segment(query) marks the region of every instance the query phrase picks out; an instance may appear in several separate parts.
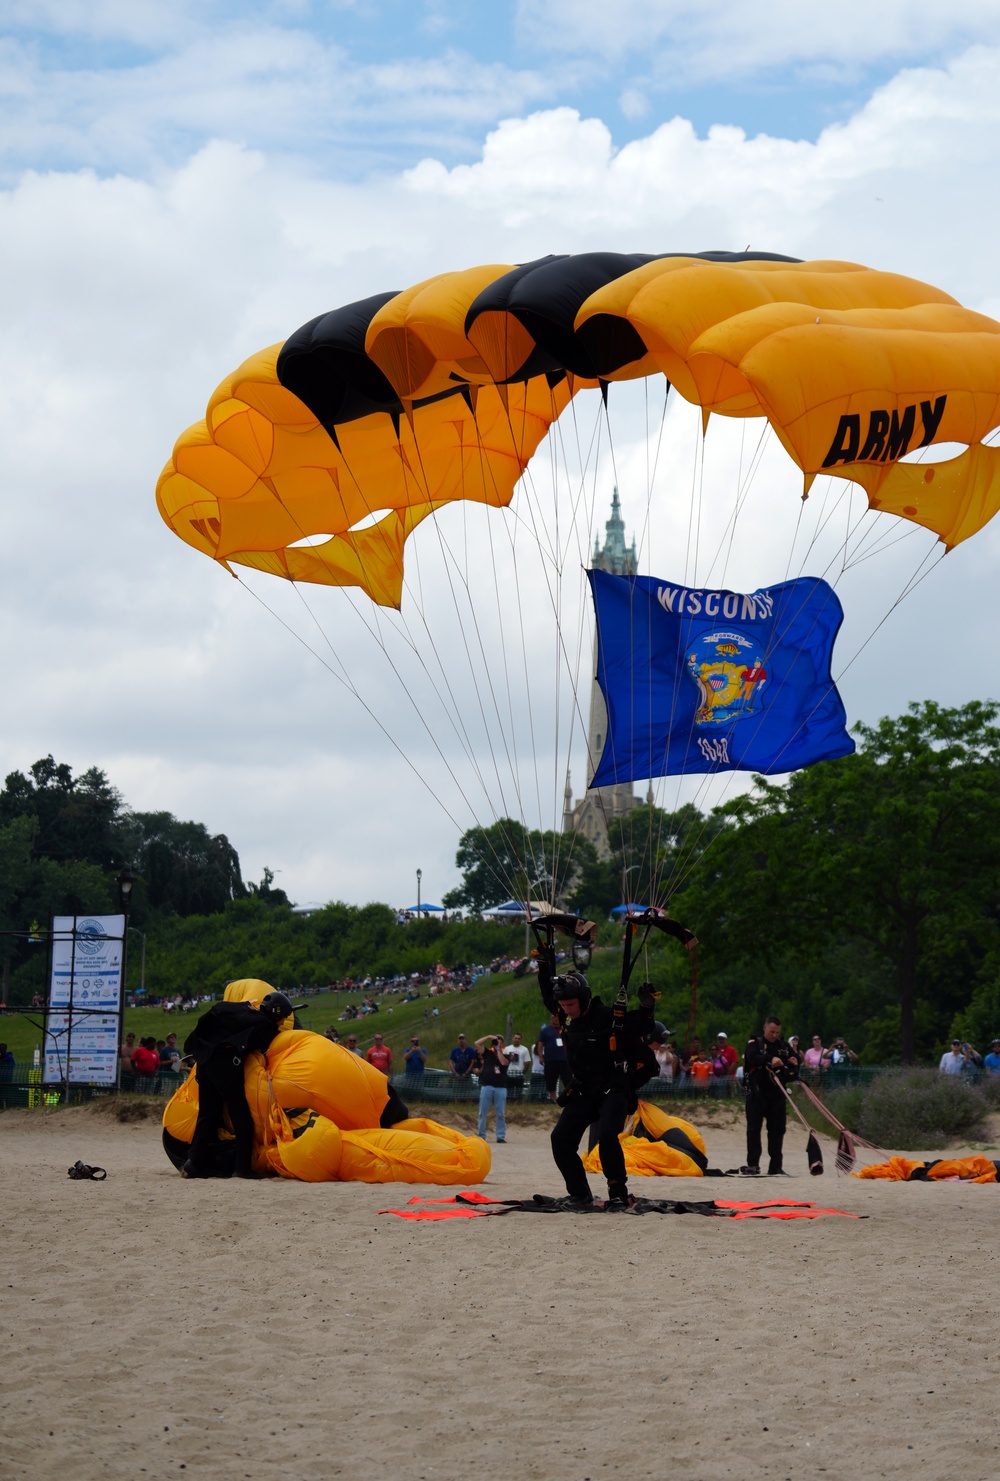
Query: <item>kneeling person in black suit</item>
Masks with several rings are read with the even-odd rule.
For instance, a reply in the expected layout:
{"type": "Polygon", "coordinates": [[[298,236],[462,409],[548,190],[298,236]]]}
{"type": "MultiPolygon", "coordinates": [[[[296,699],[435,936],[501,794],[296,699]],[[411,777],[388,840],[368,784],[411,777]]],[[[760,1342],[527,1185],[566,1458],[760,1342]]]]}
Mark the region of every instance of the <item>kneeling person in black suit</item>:
{"type": "Polygon", "coordinates": [[[292,1003],[283,992],[271,992],[264,997],[258,1010],[245,1002],[219,1002],[205,1013],[185,1042],[185,1053],[195,1058],[200,1105],[188,1160],[183,1165],[182,1174],[187,1177],[213,1177],[211,1151],[226,1108],[234,1131],[236,1156],[235,1177],[253,1178],[251,1163],[254,1127],[244,1088],[244,1060],[251,1051],[265,1052],[278,1032],[281,1022],[293,1012],[292,1003]]]}

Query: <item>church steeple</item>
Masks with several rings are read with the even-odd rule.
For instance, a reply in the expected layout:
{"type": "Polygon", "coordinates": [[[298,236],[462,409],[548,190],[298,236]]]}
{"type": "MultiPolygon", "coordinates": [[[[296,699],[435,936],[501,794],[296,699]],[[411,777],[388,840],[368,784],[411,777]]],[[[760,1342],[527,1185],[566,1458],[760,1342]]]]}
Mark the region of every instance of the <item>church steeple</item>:
{"type": "MultiPolygon", "coordinates": [[[[596,792],[589,789],[574,808],[569,773],[567,772],[563,817],[564,832],[573,829],[581,832],[593,843],[602,859],[611,857],[607,833],[607,819],[620,816],[641,805],[641,798],[633,794],[630,785],[626,783],[603,787],[596,792]]],[[[625,527],[618,490],[616,485],[613,491],[610,517],[605,524],[604,547],[596,534],[591,567],[619,576],[635,575],[637,570],[636,542],[633,536],[630,546],[626,544],[625,527]]],[[[588,754],[587,779],[589,784],[606,741],[607,712],[603,696],[595,676],[592,687],[588,732],[588,754]]]]}
{"type": "Polygon", "coordinates": [[[625,542],[625,523],[622,517],[618,489],[614,486],[610,517],[605,525],[605,541],[602,549],[597,535],[592,560],[593,567],[616,575],[632,575],[636,573],[637,558],[634,536],[630,549],[625,542]]]}

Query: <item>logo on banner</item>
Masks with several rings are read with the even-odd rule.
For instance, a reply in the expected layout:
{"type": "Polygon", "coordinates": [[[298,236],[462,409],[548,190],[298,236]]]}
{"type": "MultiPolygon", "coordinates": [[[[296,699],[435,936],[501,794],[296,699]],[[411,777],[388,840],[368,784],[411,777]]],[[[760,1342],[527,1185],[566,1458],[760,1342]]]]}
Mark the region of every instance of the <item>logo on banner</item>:
{"type": "Polygon", "coordinates": [[[726,725],[759,713],[762,707],[761,692],[769,677],[763,663],[760,640],[732,630],[716,631],[700,634],[687,649],[686,671],[698,690],[699,702],[694,721],[698,727],[726,725]]]}
{"type": "Polygon", "coordinates": [[[99,922],[88,917],[78,923],[76,935],[76,950],[86,956],[92,956],[100,952],[104,945],[104,932],[99,922]]]}

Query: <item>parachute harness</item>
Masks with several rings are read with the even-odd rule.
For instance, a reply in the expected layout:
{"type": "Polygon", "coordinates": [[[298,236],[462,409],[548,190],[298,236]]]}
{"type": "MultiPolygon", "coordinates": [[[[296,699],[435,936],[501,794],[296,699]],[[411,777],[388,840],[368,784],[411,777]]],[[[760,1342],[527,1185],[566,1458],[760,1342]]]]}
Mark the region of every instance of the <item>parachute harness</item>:
{"type": "MultiPolygon", "coordinates": [[[[683,944],[691,957],[693,985],[692,1007],[688,1025],[689,1035],[696,1016],[697,986],[697,940],[694,933],[666,914],[664,910],[653,907],[641,912],[629,912],[626,917],[621,976],[618,990],[612,1005],[612,1025],[609,1037],[609,1046],[616,1074],[627,1076],[629,1069],[625,1031],[625,1025],[628,1006],[628,985],[635,966],[641,954],[648,962],[647,943],[651,932],[654,928],[672,936],[683,944]],[[633,953],[636,926],[643,926],[641,941],[633,953]]],[[[542,953],[552,954],[555,932],[560,931],[572,938],[575,948],[583,947],[590,954],[596,941],[596,924],[579,917],[553,913],[540,920],[528,918],[542,953]]]]}

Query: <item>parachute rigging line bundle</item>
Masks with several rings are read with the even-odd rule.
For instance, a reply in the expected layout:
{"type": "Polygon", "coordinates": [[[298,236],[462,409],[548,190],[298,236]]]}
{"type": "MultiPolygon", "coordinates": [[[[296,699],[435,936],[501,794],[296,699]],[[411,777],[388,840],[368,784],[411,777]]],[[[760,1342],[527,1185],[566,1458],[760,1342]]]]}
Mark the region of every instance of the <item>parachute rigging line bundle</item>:
{"type": "MultiPolygon", "coordinates": [[[[803,498],[820,476],[828,481],[806,557],[841,506],[831,489],[862,488],[870,510],[933,533],[946,551],[977,532],[1000,508],[1000,449],[989,442],[1000,423],[1000,324],[914,278],[839,261],[802,261],[769,252],[634,254],[594,252],[470,267],[334,308],[244,361],[210,396],[205,418],[180,436],[156,487],[160,514],[178,537],[234,574],[240,568],[288,582],[323,646],[315,645],[252,584],[246,589],[355,696],[458,828],[506,818],[559,833],[572,736],[586,738],[589,776],[597,765],[577,690],[589,662],[590,622],[578,573],[589,560],[601,449],[618,469],[608,412],[610,386],[659,382],[665,395],[658,437],[647,426],[645,542],[670,502],[654,496],[670,385],[702,415],[691,480],[684,578],[698,588],[706,430],[711,416],[763,424],[762,436],[744,465],[742,442],[734,507],[708,574],[727,559],[770,431],[800,472],[803,498]],[[370,666],[356,660],[354,637],[376,645],[415,714],[397,722],[399,706],[365,692],[370,666]],[[309,585],[344,589],[332,634],[304,595],[309,585]],[[552,664],[539,660],[538,595],[555,618],[552,664]],[[552,462],[553,506],[545,512],[537,488],[543,442],[552,462]],[[440,786],[414,754],[412,734],[419,734],[448,777],[440,786]],[[576,413],[588,392],[597,412],[589,445],[576,413]],[[496,544],[494,520],[473,521],[475,510],[508,511],[496,544]],[[543,735],[543,708],[535,685],[548,689],[552,733],[543,735]],[[529,583],[523,554],[534,546],[540,585],[529,583]],[[933,461],[934,449],[958,443],[960,456],[933,461]],[[567,471],[573,447],[580,466],[575,488],[567,471]],[[447,651],[440,651],[433,632],[448,631],[447,651]],[[428,541],[408,543],[426,522],[428,541]]],[[[650,811],[641,867],[654,905],[683,883],[702,846],[699,828],[677,850],[660,848],[650,811]]],[[[514,836],[510,849],[489,842],[498,879],[530,905],[532,852],[514,836]]],[[[841,573],[893,543],[850,520],[839,546],[841,573]]],[[[571,861],[572,840],[555,844],[548,889],[552,902],[571,861]]],[[[928,551],[893,605],[923,579],[928,551]]],[[[622,848],[622,900],[630,877],[622,848]]],[[[804,516],[798,503],[793,548],[804,516]]]]}
{"type": "MultiPolygon", "coordinates": [[[[566,1198],[555,1198],[537,1194],[528,1199],[510,1200],[491,1199],[471,1189],[449,1198],[439,1199],[412,1198],[403,1209],[381,1209],[380,1214],[391,1214],[410,1221],[434,1222],[452,1219],[500,1216],[512,1213],[553,1214],[559,1213],[594,1214],[607,1212],[603,1202],[597,1201],[590,1205],[582,1205],[566,1198]]],[[[655,1214],[691,1214],[729,1219],[766,1218],[782,1220],[810,1219],[833,1214],[857,1220],[866,1217],[843,1210],[819,1207],[811,1203],[788,1200],[771,1200],[759,1203],[742,1201],[714,1200],[701,1201],[636,1198],[627,1212],[632,1215],[655,1214]]]]}
{"type": "Polygon", "coordinates": [[[850,1174],[856,1162],[856,1145],[860,1145],[888,1159],[889,1153],[846,1128],[833,1114],[821,1099],[802,1080],[799,1083],[805,1095],[818,1111],[831,1123],[838,1133],[838,1141],[836,1157],[836,1166],[839,1173],[850,1174]]]}
{"type": "Polygon", "coordinates": [[[779,1088],[807,1133],[806,1156],[810,1174],[814,1176],[822,1175],[824,1171],[822,1151],[814,1130],[809,1126],[787,1088],[769,1067],[768,1073],[774,1084],[779,1088]]]}

